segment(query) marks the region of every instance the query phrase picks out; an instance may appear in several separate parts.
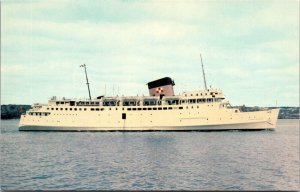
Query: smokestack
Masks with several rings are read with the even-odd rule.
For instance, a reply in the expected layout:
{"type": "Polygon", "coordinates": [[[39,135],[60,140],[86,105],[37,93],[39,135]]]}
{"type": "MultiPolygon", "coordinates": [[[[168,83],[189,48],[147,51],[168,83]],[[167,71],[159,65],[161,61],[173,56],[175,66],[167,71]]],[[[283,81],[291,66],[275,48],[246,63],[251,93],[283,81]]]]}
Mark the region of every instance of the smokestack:
{"type": "Polygon", "coordinates": [[[149,91],[149,95],[152,96],[174,96],[174,92],[173,87],[175,84],[173,80],[169,77],[164,77],[164,78],[149,82],[150,83],[147,83],[149,91]]]}

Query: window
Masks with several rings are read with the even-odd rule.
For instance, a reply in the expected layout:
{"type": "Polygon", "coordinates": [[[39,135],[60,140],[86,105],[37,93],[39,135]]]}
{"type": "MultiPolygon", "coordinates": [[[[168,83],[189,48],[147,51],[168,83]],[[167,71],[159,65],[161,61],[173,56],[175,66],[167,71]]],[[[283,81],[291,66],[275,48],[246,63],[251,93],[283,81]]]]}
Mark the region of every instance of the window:
{"type": "Polygon", "coordinates": [[[54,110],[54,108],[51,108],[51,110],[54,110]]]}
{"type": "Polygon", "coordinates": [[[65,108],[65,110],[68,110],[68,108],[65,108]]]}
{"type": "Polygon", "coordinates": [[[167,107],[163,107],[163,110],[167,110],[167,107]]]}
{"type": "Polygon", "coordinates": [[[82,108],[79,108],[79,111],[82,111],[82,108]]]}
{"type": "Polygon", "coordinates": [[[58,108],[55,109],[58,110],[58,108]]]}
{"type": "Polygon", "coordinates": [[[105,101],[104,103],[103,101],[103,106],[116,106],[116,102],[114,101],[105,101]]]}
{"type": "Polygon", "coordinates": [[[60,110],[63,110],[63,108],[60,108],[60,110]]]}
{"type": "Polygon", "coordinates": [[[138,108],[138,110],[142,110],[142,108],[138,108]]]}
{"type": "Polygon", "coordinates": [[[197,99],[197,103],[204,103],[205,101],[205,99],[197,99]]]}
{"type": "Polygon", "coordinates": [[[158,100],[152,99],[148,99],[150,100],[144,100],[143,105],[147,106],[152,105],[156,105],[157,101],[158,100]]]}
{"type": "Polygon", "coordinates": [[[136,111],[136,108],[132,108],[133,111],[136,111]]]}
{"type": "Polygon", "coordinates": [[[148,108],[148,110],[152,110],[152,108],[148,108]]]}
{"type": "Polygon", "coordinates": [[[160,108],[159,106],[158,110],[162,110],[161,106],[160,108]]]}
{"type": "Polygon", "coordinates": [[[91,111],[94,111],[96,109],[92,108],[91,107],[91,111]]]}
{"type": "Polygon", "coordinates": [[[49,108],[46,109],[49,110],[49,108]]]}
{"type": "Polygon", "coordinates": [[[168,107],[169,110],[172,110],[172,107],[168,107]]]}
{"type": "Polygon", "coordinates": [[[157,108],[153,108],[153,110],[157,110],[157,108]]]}
{"type": "Polygon", "coordinates": [[[88,110],[86,109],[88,108],[84,108],[84,111],[88,110]]]}
{"type": "Polygon", "coordinates": [[[123,102],[123,106],[136,106],[136,101],[132,100],[128,100],[123,102]]]}
{"type": "Polygon", "coordinates": [[[127,108],[128,111],[131,111],[131,108],[127,108]]]}
{"type": "Polygon", "coordinates": [[[189,103],[196,103],[196,99],[189,99],[189,103]]]}
{"type": "Polygon", "coordinates": [[[101,109],[97,108],[96,107],[96,111],[99,111],[101,109]]]}
{"type": "Polygon", "coordinates": [[[183,107],[179,107],[179,109],[183,109],[183,107]]]}
{"type": "Polygon", "coordinates": [[[70,112],[72,109],[73,108],[70,108],[70,112]]]}

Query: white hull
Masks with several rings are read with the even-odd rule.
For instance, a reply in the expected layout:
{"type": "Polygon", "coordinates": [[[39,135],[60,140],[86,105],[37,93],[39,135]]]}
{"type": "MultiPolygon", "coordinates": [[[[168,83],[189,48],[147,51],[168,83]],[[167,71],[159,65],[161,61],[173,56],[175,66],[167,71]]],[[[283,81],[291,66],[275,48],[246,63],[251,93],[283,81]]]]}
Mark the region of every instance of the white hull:
{"type": "Polygon", "coordinates": [[[85,111],[69,113],[69,111],[67,114],[60,111],[55,112],[48,116],[31,116],[25,115],[21,117],[19,128],[20,131],[188,131],[231,130],[249,130],[274,129],[276,125],[279,109],[274,109],[266,111],[246,112],[236,112],[235,110],[226,108],[220,108],[220,103],[213,103],[210,105],[195,105],[193,109],[184,107],[184,109],[180,110],[178,109],[162,111],[132,111],[128,112],[125,107],[123,112],[122,107],[118,107],[118,109],[100,111],[98,112],[85,111]],[[122,113],[126,113],[127,117],[126,120],[121,119],[122,113]]]}

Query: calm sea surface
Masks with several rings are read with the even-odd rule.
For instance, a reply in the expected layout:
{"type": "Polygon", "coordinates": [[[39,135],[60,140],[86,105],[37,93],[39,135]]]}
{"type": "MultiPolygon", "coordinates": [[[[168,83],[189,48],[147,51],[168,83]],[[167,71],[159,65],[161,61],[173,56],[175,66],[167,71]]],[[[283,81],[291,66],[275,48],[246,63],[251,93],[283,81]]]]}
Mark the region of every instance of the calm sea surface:
{"type": "Polygon", "coordinates": [[[114,189],[149,190],[154,189],[199,190],[299,190],[299,120],[279,120],[276,131],[263,131],[247,132],[235,131],[213,132],[84,132],[19,132],[17,126],[19,120],[2,120],[1,125],[1,189],[10,189],[49,190],[54,189],[107,190],[114,189]]]}

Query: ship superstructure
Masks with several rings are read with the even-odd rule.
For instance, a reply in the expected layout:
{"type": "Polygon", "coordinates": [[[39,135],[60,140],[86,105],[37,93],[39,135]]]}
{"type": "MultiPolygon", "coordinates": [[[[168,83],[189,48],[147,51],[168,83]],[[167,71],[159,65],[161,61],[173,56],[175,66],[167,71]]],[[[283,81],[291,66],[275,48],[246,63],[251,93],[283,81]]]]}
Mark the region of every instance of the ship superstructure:
{"type": "Polygon", "coordinates": [[[210,88],[204,90],[185,92],[175,96],[173,87],[176,83],[169,77],[165,77],[148,83],[149,96],[118,96],[112,97],[100,96],[94,99],[77,100],[67,99],[58,99],[55,97],[49,100],[48,104],[34,104],[31,109],[21,116],[19,130],[26,131],[159,131],[173,131],[208,130],[224,130],[241,129],[246,130],[269,129],[274,129],[276,125],[279,109],[250,112],[242,112],[237,108],[231,107],[228,101],[226,101],[222,90],[210,88]]]}

